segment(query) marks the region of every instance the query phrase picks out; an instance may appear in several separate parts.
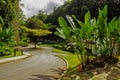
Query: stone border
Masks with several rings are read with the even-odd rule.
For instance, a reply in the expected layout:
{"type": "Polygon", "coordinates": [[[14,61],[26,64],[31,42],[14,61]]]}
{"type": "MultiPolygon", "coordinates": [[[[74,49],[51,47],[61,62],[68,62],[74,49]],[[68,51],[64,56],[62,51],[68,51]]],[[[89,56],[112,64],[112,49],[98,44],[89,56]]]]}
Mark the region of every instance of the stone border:
{"type": "Polygon", "coordinates": [[[64,75],[67,71],[68,67],[68,63],[67,60],[57,55],[54,55],[57,57],[63,60],[66,64],[66,69],[62,75],[64,75]]]}
{"type": "Polygon", "coordinates": [[[18,60],[27,58],[33,56],[27,52],[23,52],[23,55],[21,56],[14,57],[2,59],[0,59],[0,64],[2,64],[15,61],[18,60]]]}

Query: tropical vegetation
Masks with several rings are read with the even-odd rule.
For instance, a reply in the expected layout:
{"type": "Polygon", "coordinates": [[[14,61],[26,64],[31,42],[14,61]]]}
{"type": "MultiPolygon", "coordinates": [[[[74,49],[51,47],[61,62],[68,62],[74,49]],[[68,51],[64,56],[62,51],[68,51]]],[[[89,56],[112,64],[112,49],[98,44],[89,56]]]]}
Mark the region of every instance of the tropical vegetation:
{"type": "Polygon", "coordinates": [[[52,33],[53,32],[49,31],[49,28],[48,30],[49,25],[44,23],[41,19],[40,21],[37,17],[30,18],[26,20],[25,19],[23,13],[19,7],[19,1],[21,0],[0,0],[0,56],[5,56],[9,55],[8,56],[15,52],[15,47],[20,46],[28,46],[29,43],[33,41],[35,44],[35,48],[37,43],[38,37],[43,36],[45,36],[52,33]]]}
{"type": "Polygon", "coordinates": [[[13,46],[16,44],[14,38],[13,33],[14,35],[15,30],[14,32],[14,26],[13,28],[15,19],[15,13],[16,15],[15,8],[18,6],[14,5],[15,1],[11,0],[7,1],[8,0],[1,0],[0,3],[0,56],[10,55],[13,51],[12,45],[13,46]]]}
{"type": "Polygon", "coordinates": [[[35,49],[37,45],[37,44],[48,43],[56,48],[58,48],[69,52],[65,53],[67,52],[61,52],[67,54],[67,56],[63,55],[58,55],[63,58],[67,59],[70,64],[70,68],[78,66],[81,70],[82,71],[93,69],[100,67],[105,67],[114,63],[117,63],[120,55],[120,24],[120,19],[119,15],[120,11],[120,1],[118,0],[98,0],[100,1],[94,0],[71,0],[65,1],[64,5],[61,6],[57,8],[54,8],[53,12],[49,14],[45,14],[44,12],[40,10],[38,15],[33,16],[27,19],[26,20],[24,15],[22,11],[19,7],[19,1],[21,0],[0,0],[0,57],[8,56],[13,54],[15,50],[14,48],[18,46],[22,46],[24,47],[29,45],[29,43],[34,43],[35,49]],[[71,63],[72,59],[73,61],[78,60],[75,64],[71,63]],[[54,45],[50,43],[54,43],[56,45],[54,45]]]}
{"type": "Polygon", "coordinates": [[[95,16],[94,18],[91,18],[91,15],[89,11],[85,14],[84,21],[85,22],[79,21],[73,14],[72,17],[66,14],[66,18],[68,22],[67,24],[66,20],[62,17],[59,17],[58,21],[59,21],[60,28],[57,28],[56,36],[57,35],[61,37],[61,38],[65,39],[66,43],[67,43],[68,47],[72,47],[73,50],[74,48],[75,53],[77,56],[80,62],[80,65],[82,65],[82,69],[83,71],[86,70],[93,69],[97,67],[98,67],[98,65],[105,67],[105,65],[110,64],[117,62],[120,54],[119,53],[119,46],[120,37],[119,39],[120,33],[119,35],[120,25],[120,18],[115,17],[109,22],[107,18],[108,8],[107,4],[101,11],[99,8],[99,14],[96,20],[95,16]],[[94,58],[91,58],[91,56],[94,56],[94,58]]]}

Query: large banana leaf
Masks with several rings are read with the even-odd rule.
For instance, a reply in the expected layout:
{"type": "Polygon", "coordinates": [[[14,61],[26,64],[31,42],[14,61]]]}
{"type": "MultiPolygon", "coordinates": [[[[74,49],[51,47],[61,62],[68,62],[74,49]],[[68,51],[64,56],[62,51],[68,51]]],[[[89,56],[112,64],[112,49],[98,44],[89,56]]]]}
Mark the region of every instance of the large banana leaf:
{"type": "Polygon", "coordinates": [[[70,31],[68,27],[69,27],[67,24],[67,23],[64,19],[63,17],[59,17],[58,19],[60,27],[61,27],[66,38],[66,39],[70,39],[71,35],[70,37],[70,31]]]}
{"type": "Polygon", "coordinates": [[[74,31],[77,31],[77,28],[71,16],[67,15],[66,16],[66,17],[70,25],[74,31]]]}
{"type": "Polygon", "coordinates": [[[85,19],[84,23],[86,24],[90,24],[91,19],[91,15],[89,10],[85,15],[85,19]]]}
{"type": "Polygon", "coordinates": [[[4,22],[1,16],[0,17],[0,25],[3,26],[4,24],[4,22]]]}
{"type": "Polygon", "coordinates": [[[59,36],[60,37],[64,39],[66,39],[65,34],[64,36],[63,30],[59,29],[61,28],[57,28],[55,29],[59,32],[55,32],[54,34],[59,36]]]}
{"type": "Polygon", "coordinates": [[[105,18],[106,16],[107,18],[108,9],[108,7],[109,6],[105,5],[102,11],[105,18]]]}
{"type": "Polygon", "coordinates": [[[79,25],[80,26],[78,30],[79,32],[79,36],[82,40],[83,37],[84,31],[84,23],[80,21],[73,15],[72,16],[76,21],[79,25]]]}
{"type": "Polygon", "coordinates": [[[94,26],[93,24],[88,30],[86,33],[88,36],[91,35],[96,28],[95,24],[94,26]]]}
{"type": "Polygon", "coordinates": [[[108,33],[114,32],[114,31],[116,27],[116,18],[118,17],[114,17],[109,23],[108,28],[108,33]]]}
{"type": "Polygon", "coordinates": [[[75,16],[76,15],[72,15],[72,17],[76,20],[80,27],[79,28],[83,26],[84,23],[83,22],[78,20],[75,16]]]}

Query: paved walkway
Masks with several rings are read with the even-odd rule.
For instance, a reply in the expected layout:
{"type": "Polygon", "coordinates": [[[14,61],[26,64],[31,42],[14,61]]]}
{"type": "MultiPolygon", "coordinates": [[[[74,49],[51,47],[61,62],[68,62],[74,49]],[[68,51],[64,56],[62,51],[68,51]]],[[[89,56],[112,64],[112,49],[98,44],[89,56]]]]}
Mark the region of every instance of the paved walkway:
{"type": "Polygon", "coordinates": [[[66,63],[62,59],[55,56],[55,53],[51,52],[52,48],[48,47],[41,47],[43,48],[34,49],[30,48],[26,51],[28,52],[33,55],[31,56],[33,57],[29,57],[29,58],[23,60],[19,60],[12,62],[4,64],[0,64],[0,80],[55,80],[60,78],[62,73],[63,73],[66,68],[66,63]]]}
{"type": "MultiPolygon", "coordinates": [[[[27,48],[27,52],[28,52],[33,55],[33,56],[24,60],[17,60],[17,61],[4,64],[0,64],[0,80],[56,80],[60,78],[62,73],[63,73],[66,68],[66,63],[61,59],[55,56],[54,57],[55,53],[51,52],[52,48],[48,47],[44,47],[37,49],[35,49],[29,48],[33,46],[32,45],[28,47],[27,48]]],[[[89,71],[85,72],[77,73],[69,75],[65,75],[62,80],[120,80],[120,63],[117,64],[112,66],[105,69],[101,69],[89,71]]]]}

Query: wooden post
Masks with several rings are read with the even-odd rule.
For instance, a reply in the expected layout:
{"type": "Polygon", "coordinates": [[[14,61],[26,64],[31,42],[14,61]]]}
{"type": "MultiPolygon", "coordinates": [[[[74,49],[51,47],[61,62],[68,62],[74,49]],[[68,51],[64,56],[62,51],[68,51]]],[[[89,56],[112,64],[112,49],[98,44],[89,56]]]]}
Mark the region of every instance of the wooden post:
{"type": "Polygon", "coordinates": [[[14,47],[14,55],[15,57],[18,50],[18,47],[14,47]]]}

